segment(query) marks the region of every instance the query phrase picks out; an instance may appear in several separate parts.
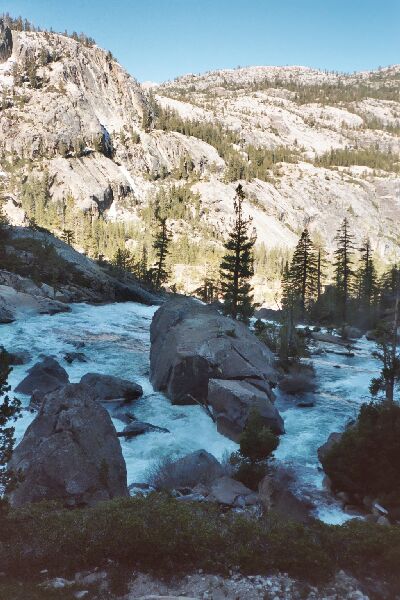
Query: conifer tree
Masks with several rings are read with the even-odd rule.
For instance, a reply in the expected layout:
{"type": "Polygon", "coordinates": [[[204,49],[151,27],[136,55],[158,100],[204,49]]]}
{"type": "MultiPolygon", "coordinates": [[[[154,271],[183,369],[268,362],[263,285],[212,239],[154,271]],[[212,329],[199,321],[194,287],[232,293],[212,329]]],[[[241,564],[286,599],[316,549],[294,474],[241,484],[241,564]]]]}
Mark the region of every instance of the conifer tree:
{"type": "Polygon", "coordinates": [[[399,342],[398,330],[400,322],[400,277],[397,273],[396,291],[394,300],[393,317],[392,323],[382,322],[378,328],[377,349],[372,355],[382,362],[382,368],[379,377],[372,379],[370,389],[372,395],[377,395],[380,391],[384,391],[386,402],[393,403],[395,387],[400,381],[400,354],[398,350],[399,342]]]}
{"type": "Polygon", "coordinates": [[[250,280],[254,273],[253,264],[253,249],[256,239],[255,232],[248,232],[252,222],[252,218],[245,218],[243,214],[243,202],[245,197],[242,186],[239,184],[236,189],[236,195],[234,203],[235,215],[235,222],[224,247],[227,252],[224,256],[220,265],[221,285],[224,302],[224,313],[247,323],[254,312],[253,296],[250,280]]]}
{"type": "Polygon", "coordinates": [[[317,304],[321,298],[324,285],[326,268],[327,267],[326,256],[326,251],[320,245],[317,250],[316,269],[316,298],[317,304]]]}
{"type": "Polygon", "coordinates": [[[374,306],[376,301],[377,293],[377,280],[375,267],[373,261],[371,246],[369,239],[366,239],[360,249],[361,255],[361,264],[358,275],[359,281],[359,300],[361,309],[364,313],[369,326],[371,320],[374,306]]]}
{"type": "Polygon", "coordinates": [[[10,399],[8,395],[10,388],[7,384],[8,377],[11,370],[9,366],[9,358],[7,353],[4,349],[0,347],[0,506],[2,503],[1,496],[3,492],[13,486],[17,480],[17,474],[11,472],[7,469],[7,465],[11,457],[15,441],[14,433],[15,429],[10,423],[18,418],[20,414],[20,401],[16,399],[10,399]]]}
{"type": "Polygon", "coordinates": [[[334,265],[335,269],[336,287],[338,310],[338,316],[344,325],[348,317],[348,306],[350,297],[353,290],[354,277],[353,262],[353,256],[354,246],[353,237],[349,230],[349,223],[346,217],[340,227],[335,238],[337,242],[337,248],[334,253],[335,258],[334,265]]]}
{"type": "Polygon", "coordinates": [[[63,229],[62,233],[61,238],[65,243],[71,246],[74,242],[75,240],[75,236],[73,230],[69,229],[63,229]]]}
{"type": "Polygon", "coordinates": [[[126,249],[122,248],[118,248],[114,256],[113,261],[114,266],[122,270],[129,270],[131,266],[132,262],[132,258],[130,252],[126,249]]]}
{"type": "Polygon", "coordinates": [[[4,251],[4,249],[5,243],[7,239],[8,235],[8,228],[7,230],[8,223],[8,219],[7,219],[3,209],[3,199],[0,195],[0,258],[4,251]]]}
{"type": "Polygon", "coordinates": [[[305,317],[306,312],[308,312],[316,298],[318,270],[318,258],[314,246],[307,228],[302,233],[293,255],[288,276],[292,299],[298,309],[300,319],[305,317]]]}
{"type": "Polygon", "coordinates": [[[156,256],[156,264],[153,270],[153,279],[156,289],[159,289],[168,279],[168,272],[166,266],[166,259],[169,252],[169,245],[171,240],[171,236],[167,224],[167,218],[158,213],[157,217],[158,229],[153,244],[156,256]]]}

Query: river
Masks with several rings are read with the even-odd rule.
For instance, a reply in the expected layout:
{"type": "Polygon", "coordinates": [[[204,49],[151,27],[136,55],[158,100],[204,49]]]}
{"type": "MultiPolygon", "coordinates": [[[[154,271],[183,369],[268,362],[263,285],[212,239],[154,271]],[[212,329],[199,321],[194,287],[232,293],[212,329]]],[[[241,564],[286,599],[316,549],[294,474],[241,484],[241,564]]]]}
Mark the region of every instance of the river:
{"type": "MultiPolygon", "coordinates": [[[[218,434],[212,421],[199,406],[174,406],[160,393],[154,391],[149,381],[149,357],[150,339],[149,330],[152,317],[157,308],[130,302],[97,306],[82,304],[71,305],[72,311],[51,316],[32,316],[0,327],[0,344],[10,351],[29,351],[31,359],[29,363],[14,367],[9,380],[12,389],[21,381],[30,367],[43,356],[54,356],[68,372],[71,382],[78,382],[86,372],[95,372],[114,375],[138,382],[144,389],[143,397],[134,403],[134,411],[137,418],[168,429],[170,433],[151,432],[128,441],[121,440],[123,454],[127,464],[128,484],[146,481],[152,466],[164,455],[182,456],[203,447],[219,459],[237,448],[236,444],[218,434]],[[66,352],[75,351],[82,343],[87,362],[68,365],[63,358],[66,352]]],[[[378,364],[371,356],[373,344],[364,339],[357,340],[354,358],[329,353],[313,355],[312,360],[317,373],[318,390],[314,397],[315,406],[311,408],[298,408],[292,399],[277,395],[277,405],[285,421],[286,434],[282,436],[275,460],[294,472],[294,490],[299,497],[310,499],[315,506],[316,516],[327,523],[341,523],[350,518],[322,487],[323,474],[319,467],[317,448],[325,442],[330,432],[341,430],[347,421],[355,416],[360,405],[369,398],[368,389],[370,379],[378,372],[378,364]]],[[[21,438],[35,414],[25,409],[16,426],[17,439],[21,438]]],[[[341,349],[334,346],[319,344],[320,349],[341,349]]],[[[20,395],[24,407],[28,406],[29,398],[20,395]]],[[[114,419],[117,430],[123,429],[124,424],[114,419]]]]}

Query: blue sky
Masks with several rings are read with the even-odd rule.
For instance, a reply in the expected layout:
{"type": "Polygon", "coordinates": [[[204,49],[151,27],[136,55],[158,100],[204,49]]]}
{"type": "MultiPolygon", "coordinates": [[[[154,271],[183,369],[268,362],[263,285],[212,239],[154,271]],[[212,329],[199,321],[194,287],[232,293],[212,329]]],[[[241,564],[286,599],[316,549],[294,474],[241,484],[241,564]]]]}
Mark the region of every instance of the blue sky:
{"type": "Polygon", "coordinates": [[[10,12],[13,16],[22,15],[40,26],[60,31],[82,31],[95,38],[99,45],[110,50],[130,73],[140,80],[162,81],[190,72],[196,73],[219,68],[252,65],[303,65],[346,72],[374,68],[400,62],[400,0],[122,0],[0,0],[0,12],[10,12]]]}

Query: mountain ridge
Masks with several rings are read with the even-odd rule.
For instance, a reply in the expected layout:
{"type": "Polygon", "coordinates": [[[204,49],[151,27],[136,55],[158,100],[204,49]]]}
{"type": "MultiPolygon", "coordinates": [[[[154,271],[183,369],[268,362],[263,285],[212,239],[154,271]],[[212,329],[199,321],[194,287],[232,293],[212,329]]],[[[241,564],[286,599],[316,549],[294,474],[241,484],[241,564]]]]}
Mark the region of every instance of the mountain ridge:
{"type": "MultiPolygon", "coordinates": [[[[305,67],[246,67],[185,76],[146,90],[105,51],[96,46],[89,47],[64,35],[45,32],[12,32],[12,54],[0,64],[0,91],[3,100],[0,115],[1,186],[6,200],[5,209],[14,225],[26,224],[32,195],[27,189],[46,176],[48,182],[46,212],[54,211],[53,229],[61,231],[66,209],[86,215],[91,224],[99,217],[126,228],[126,246],[139,256],[143,243],[151,249],[150,215],[158,194],[186,195],[170,220],[177,244],[202,245],[212,255],[220,247],[233,215],[233,198],[237,184],[242,182],[247,197],[246,210],[252,216],[259,242],[270,249],[292,249],[303,226],[309,226],[315,238],[331,249],[335,232],[343,217],[348,215],[358,242],[369,235],[375,250],[386,261],[395,260],[399,249],[396,222],[400,217],[400,138],[399,65],[346,77],[305,67]],[[345,152],[348,165],[336,165],[328,160],[331,152],[345,152]],[[307,83],[293,76],[293,69],[306,73],[307,83]],[[187,128],[187,121],[198,123],[197,132],[187,128]],[[344,77],[353,78],[347,86],[336,83],[344,77]],[[238,160],[248,171],[242,178],[238,160]],[[277,74],[292,75],[284,81],[277,74]],[[356,162],[378,164],[375,168],[356,162]],[[318,87],[321,98],[314,97],[318,87]]],[[[203,258],[197,258],[194,263],[202,271],[203,258]]],[[[186,275],[178,283],[187,292],[184,281],[186,275]]],[[[188,256],[182,264],[191,266],[188,256]]]]}

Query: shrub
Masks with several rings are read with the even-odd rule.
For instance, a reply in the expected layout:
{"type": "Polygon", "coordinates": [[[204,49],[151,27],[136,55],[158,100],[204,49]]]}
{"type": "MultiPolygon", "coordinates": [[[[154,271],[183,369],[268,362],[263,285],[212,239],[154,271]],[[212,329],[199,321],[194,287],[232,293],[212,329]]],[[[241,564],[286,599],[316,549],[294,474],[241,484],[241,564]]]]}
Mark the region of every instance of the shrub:
{"type": "Polygon", "coordinates": [[[255,409],[251,411],[245,428],[239,439],[240,449],[240,454],[251,461],[266,460],[279,445],[279,438],[269,428],[265,426],[262,418],[259,412],[255,409]]]}
{"type": "Polygon", "coordinates": [[[379,404],[371,402],[362,406],[359,415],[355,424],[344,432],[341,438],[326,454],[323,459],[323,467],[336,489],[365,496],[370,495],[384,499],[391,503],[392,497],[398,501],[400,491],[400,406],[393,404],[379,404]]]}
{"type": "Polygon", "coordinates": [[[279,437],[266,427],[260,414],[255,408],[250,413],[246,426],[240,437],[239,442],[240,447],[239,451],[231,455],[231,463],[235,468],[235,478],[251,489],[257,489],[258,484],[267,472],[267,461],[278,446],[279,442],[279,437]]]}
{"type": "MultiPolygon", "coordinates": [[[[77,510],[62,509],[54,503],[41,503],[11,510],[2,520],[0,531],[0,562],[2,570],[9,576],[32,577],[44,568],[48,569],[50,575],[67,576],[76,571],[103,565],[112,560],[119,566],[129,569],[140,569],[168,575],[181,575],[197,569],[224,574],[234,567],[244,574],[266,574],[272,571],[282,571],[311,583],[328,579],[336,570],[343,569],[361,578],[370,577],[372,572],[381,580],[390,581],[393,588],[398,590],[399,580],[398,562],[400,558],[400,526],[385,527],[365,522],[354,521],[341,526],[329,526],[314,521],[306,525],[285,520],[272,515],[259,519],[252,519],[236,513],[221,513],[215,506],[208,504],[182,503],[164,494],[154,493],[146,497],[124,498],[101,503],[94,507],[77,510]]],[[[396,597],[390,593],[383,597],[396,597]]],[[[14,597],[11,590],[8,598],[14,597]]]]}

